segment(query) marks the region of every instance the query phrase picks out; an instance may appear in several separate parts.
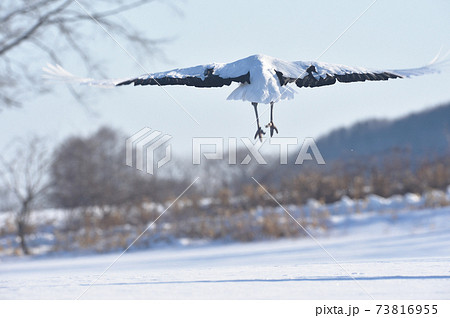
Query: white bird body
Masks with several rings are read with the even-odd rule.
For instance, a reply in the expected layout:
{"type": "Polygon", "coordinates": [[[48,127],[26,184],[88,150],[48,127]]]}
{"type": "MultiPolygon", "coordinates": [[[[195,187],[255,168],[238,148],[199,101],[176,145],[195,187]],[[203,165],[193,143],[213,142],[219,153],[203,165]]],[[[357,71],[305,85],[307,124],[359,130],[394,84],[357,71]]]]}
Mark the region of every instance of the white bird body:
{"type": "Polygon", "coordinates": [[[294,66],[294,63],[290,63],[267,56],[261,55],[254,55],[232,63],[222,65],[218,68],[219,74],[230,74],[237,75],[241,69],[250,73],[250,83],[240,83],[238,87],[228,96],[227,100],[239,100],[267,104],[281,100],[294,98],[294,90],[288,86],[282,87],[274,70],[280,69],[283,74],[290,74],[293,78],[299,69],[294,66]]]}
{"type": "MultiPolygon", "coordinates": [[[[137,85],[183,85],[206,88],[228,86],[234,81],[240,85],[228,96],[227,100],[239,100],[251,102],[255,109],[256,116],[258,117],[256,108],[258,103],[271,104],[271,111],[274,103],[284,99],[294,99],[294,90],[288,85],[294,83],[299,87],[317,87],[331,85],[338,81],[346,83],[350,82],[373,81],[387,80],[391,78],[402,78],[439,72],[448,60],[438,62],[437,58],[427,65],[419,68],[392,70],[378,70],[312,61],[299,61],[289,62],[264,55],[254,55],[229,63],[212,63],[186,68],[181,68],[163,72],[151,73],[130,79],[97,81],[93,79],[76,77],[58,65],[49,65],[43,70],[47,73],[46,78],[62,80],[68,82],[77,82],[85,85],[107,87],[119,86],[132,84],[137,85]]],[[[273,124],[271,115],[271,121],[266,127],[271,127],[271,136],[277,129],[273,124]]],[[[258,122],[258,129],[257,134],[260,138],[264,133],[260,127],[258,122]]]]}

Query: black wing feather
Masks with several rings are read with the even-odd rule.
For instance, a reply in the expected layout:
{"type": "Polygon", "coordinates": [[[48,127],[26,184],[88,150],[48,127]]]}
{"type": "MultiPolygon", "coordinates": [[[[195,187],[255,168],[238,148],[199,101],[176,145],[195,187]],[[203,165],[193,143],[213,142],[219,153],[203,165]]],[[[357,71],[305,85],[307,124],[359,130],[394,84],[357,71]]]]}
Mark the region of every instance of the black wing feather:
{"type": "Polygon", "coordinates": [[[313,73],[317,73],[315,66],[312,65],[306,69],[307,75],[302,78],[292,78],[284,76],[283,73],[275,70],[281,85],[285,85],[289,83],[295,82],[298,87],[311,87],[309,88],[331,85],[335,84],[337,80],[338,81],[343,83],[371,81],[378,81],[398,78],[402,78],[402,76],[393,73],[387,72],[376,72],[358,73],[336,74],[327,74],[325,78],[319,77],[319,79],[314,77],[313,73]]]}
{"type": "Polygon", "coordinates": [[[194,76],[189,76],[181,78],[167,76],[159,78],[155,78],[151,77],[143,78],[142,77],[129,80],[118,83],[116,86],[120,86],[125,85],[134,84],[135,86],[140,85],[158,85],[162,86],[171,85],[182,85],[206,88],[228,86],[233,82],[246,83],[244,82],[250,83],[250,73],[245,74],[237,77],[229,78],[223,78],[217,75],[212,74],[212,69],[205,70],[205,75],[204,79],[194,76]]]}

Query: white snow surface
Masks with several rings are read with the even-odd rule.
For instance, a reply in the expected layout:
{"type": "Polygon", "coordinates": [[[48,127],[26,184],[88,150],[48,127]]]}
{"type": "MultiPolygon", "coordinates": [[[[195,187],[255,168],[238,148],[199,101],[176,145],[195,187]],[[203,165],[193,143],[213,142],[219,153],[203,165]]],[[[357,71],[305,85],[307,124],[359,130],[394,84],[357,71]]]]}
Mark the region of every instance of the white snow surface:
{"type": "MultiPolygon", "coordinates": [[[[168,247],[151,250],[126,253],[118,259],[120,253],[112,254],[81,256],[68,255],[63,257],[3,258],[0,262],[0,299],[74,299],[80,297],[84,299],[372,299],[450,299],[450,206],[430,209],[378,211],[348,214],[335,213],[331,217],[333,229],[322,234],[315,233],[316,241],[310,238],[258,242],[225,244],[211,243],[205,245],[168,247]],[[115,260],[117,260],[106,273],[100,276],[115,260]]],[[[406,201],[416,202],[417,198],[408,197],[406,201]]]]}
{"type": "MultiPolygon", "coordinates": [[[[282,100],[294,98],[294,90],[289,85],[281,86],[275,70],[282,73],[286,78],[301,79],[308,75],[307,69],[311,66],[315,66],[317,72],[312,75],[317,79],[329,76],[351,74],[370,74],[388,72],[404,77],[418,76],[426,74],[439,72],[445,64],[448,64],[449,60],[439,61],[437,58],[429,64],[418,68],[393,70],[381,70],[312,61],[298,61],[290,62],[261,54],[257,54],[229,63],[212,63],[185,68],[180,68],[162,72],[145,74],[137,78],[148,79],[148,78],[161,79],[166,77],[175,78],[197,77],[204,80],[207,70],[213,70],[212,74],[225,78],[235,78],[250,73],[250,83],[241,84],[228,96],[227,100],[238,100],[268,104],[282,100]]],[[[77,83],[90,86],[111,87],[128,79],[95,80],[90,78],[77,77],[58,65],[48,65],[43,70],[47,73],[43,76],[48,79],[77,83]]]]}

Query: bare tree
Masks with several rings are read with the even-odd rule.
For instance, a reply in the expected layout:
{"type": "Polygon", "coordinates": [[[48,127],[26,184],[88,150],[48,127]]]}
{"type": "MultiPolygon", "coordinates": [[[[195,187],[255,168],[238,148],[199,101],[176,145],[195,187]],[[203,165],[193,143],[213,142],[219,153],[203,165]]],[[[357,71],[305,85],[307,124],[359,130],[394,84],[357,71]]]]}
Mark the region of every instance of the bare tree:
{"type": "Polygon", "coordinates": [[[164,202],[175,193],[182,192],[189,183],[181,179],[163,178],[156,175],[151,176],[125,165],[125,138],[120,132],[108,127],[102,127],[88,137],[70,137],[57,146],[52,156],[53,160],[49,171],[52,187],[49,199],[56,207],[72,209],[82,207],[92,207],[103,208],[104,211],[113,206],[118,206],[138,204],[143,201],[164,202]]]}
{"type": "Polygon", "coordinates": [[[52,164],[50,168],[50,175],[52,182],[51,200],[58,207],[70,208],[111,205],[119,204],[127,199],[128,187],[132,186],[126,182],[131,178],[129,172],[133,172],[124,165],[124,142],[119,133],[109,128],[103,127],[89,137],[71,137],[64,141],[55,150],[52,164]]]}
{"type": "MultiPolygon", "coordinates": [[[[133,50],[153,55],[160,53],[160,45],[163,39],[150,39],[145,32],[141,32],[128,22],[122,13],[142,7],[157,0],[137,0],[133,1],[115,0],[101,0],[97,1],[77,0],[1,0],[0,5],[0,108],[8,106],[20,105],[21,98],[16,97],[30,91],[44,92],[43,86],[39,85],[42,65],[42,61],[49,60],[55,63],[61,64],[60,57],[63,52],[72,52],[75,58],[81,59],[91,73],[101,73],[97,66],[99,62],[98,55],[90,49],[91,33],[89,28],[99,28],[99,24],[120,40],[124,41],[124,45],[130,45],[133,50]]],[[[71,90],[74,95],[79,97],[75,91],[71,90]]]]}
{"type": "Polygon", "coordinates": [[[28,224],[31,212],[35,209],[38,202],[42,199],[49,187],[47,175],[50,160],[42,139],[34,138],[27,142],[20,144],[17,148],[14,154],[7,159],[0,157],[0,179],[2,183],[1,187],[13,201],[12,205],[15,215],[16,226],[21,248],[24,254],[31,254],[26,241],[26,237],[28,230],[28,224]]]}

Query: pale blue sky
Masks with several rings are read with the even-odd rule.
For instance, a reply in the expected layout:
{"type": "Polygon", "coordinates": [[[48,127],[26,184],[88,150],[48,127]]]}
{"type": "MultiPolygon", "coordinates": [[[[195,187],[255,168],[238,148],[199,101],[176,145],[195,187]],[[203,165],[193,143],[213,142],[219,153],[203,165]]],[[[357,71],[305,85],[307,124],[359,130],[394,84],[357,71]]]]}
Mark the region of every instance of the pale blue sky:
{"type": "MultiPolygon", "coordinates": [[[[178,15],[165,4],[154,4],[127,14],[132,23],[152,37],[170,37],[174,39],[164,46],[167,61],[141,56],[138,61],[150,72],[213,62],[229,62],[257,53],[267,54],[285,60],[315,60],[374,0],[308,1],[191,1],[177,2],[183,16],[178,15]]],[[[253,110],[249,103],[225,99],[235,86],[216,89],[197,89],[190,87],[166,87],[167,92],[182,104],[200,124],[195,123],[161,87],[124,87],[107,90],[83,87],[79,91],[90,90],[89,107],[96,116],[75,102],[63,84],[54,93],[27,101],[21,109],[8,109],[0,113],[0,150],[16,138],[39,134],[56,143],[71,134],[89,134],[102,125],[117,127],[130,135],[146,126],[173,135],[172,146],[174,153],[190,155],[192,137],[253,137],[255,130],[253,110]]],[[[423,1],[415,0],[378,0],[320,59],[321,61],[374,68],[396,69],[421,66],[429,62],[442,47],[444,52],[450,50],[450,2],[446,0],[423,1]]],[[[393,118],[441,103],[450,101],[450,69],[447,73],[402,80],[345,84],[313,89],[300,89],[294,100],[276,103],[275,122],[282,137],[317,137],[332,129],[371,117],[393,118]]],[[[142,74],[143,70],[108,37],[100,27],[94,25],[90,31],[96,39],[88,46],[104,59],[108,76],[120,78],[142,74]]],[[[62,59],[65,68],[82,76],[90,76],[89,71],[79,67],[78,63],[69,52],[62,59]]],[[[267,123],[269,116],[268,112],[263,115],[262,123],[267,123]]]]}

